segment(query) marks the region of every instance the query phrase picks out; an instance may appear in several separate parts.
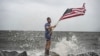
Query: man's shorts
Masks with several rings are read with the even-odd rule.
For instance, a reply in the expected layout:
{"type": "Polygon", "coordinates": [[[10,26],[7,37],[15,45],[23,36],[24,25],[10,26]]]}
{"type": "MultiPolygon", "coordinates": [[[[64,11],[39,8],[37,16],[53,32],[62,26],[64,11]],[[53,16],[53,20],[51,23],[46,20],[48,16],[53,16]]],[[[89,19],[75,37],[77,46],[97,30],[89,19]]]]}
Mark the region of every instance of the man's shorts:
{"type": "Polygon", "coordinates": [[[47,41],[51,40],[51,35],[50,34],[46,34],[45,37],[47,41]]]}

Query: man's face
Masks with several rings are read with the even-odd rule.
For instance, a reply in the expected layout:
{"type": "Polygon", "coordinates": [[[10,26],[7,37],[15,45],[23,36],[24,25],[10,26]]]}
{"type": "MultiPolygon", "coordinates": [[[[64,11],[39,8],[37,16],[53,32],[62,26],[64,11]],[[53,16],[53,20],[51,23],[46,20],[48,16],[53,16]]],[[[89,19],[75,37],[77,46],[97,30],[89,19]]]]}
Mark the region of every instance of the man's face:
{"type": "Polygon", "coordinates": [[[49,22],[47,23],[51,23],[51,19],[46,20],[49,22]]]}

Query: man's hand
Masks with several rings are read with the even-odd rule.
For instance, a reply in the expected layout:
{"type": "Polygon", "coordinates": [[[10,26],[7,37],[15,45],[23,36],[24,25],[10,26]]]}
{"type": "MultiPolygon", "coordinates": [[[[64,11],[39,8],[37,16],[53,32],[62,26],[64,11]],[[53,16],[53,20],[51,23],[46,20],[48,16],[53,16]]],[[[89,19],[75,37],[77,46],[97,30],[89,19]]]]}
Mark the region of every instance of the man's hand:
{"type": "Polygon", "coordinates": [[[54,25],[54,29],[56,26],[57,25],[54,25]]]}
{"type": "Polygon", "coordinates": [[[56,26],[55,24],[54,26],[50,26],[49,29],[55,28],[56,26]]]}
{"type": "Polygon", "coordinates": [[[52,27],[55,28],[57,26],[55,25],[52,27]]]}

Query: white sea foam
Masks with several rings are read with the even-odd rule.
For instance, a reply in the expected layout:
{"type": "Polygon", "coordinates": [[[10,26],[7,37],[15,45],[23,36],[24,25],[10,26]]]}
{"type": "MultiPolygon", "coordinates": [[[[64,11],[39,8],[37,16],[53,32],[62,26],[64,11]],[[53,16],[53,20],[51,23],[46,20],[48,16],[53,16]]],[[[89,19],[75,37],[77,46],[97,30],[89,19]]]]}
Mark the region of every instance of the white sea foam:
{"type": "MultiPolygon", "coordinates": [[[[63,37],[60,41],[56,43],[55,47],[52,49],[50,50],[54,52],[55,52],[61,56],[67,56],[69,54],[74,54],[75,55],[80,53],[84,53],[89,51],[91,50],[86,50],[86,48],[84,46],[80,45],[78,45],[78,41],[76,36],[74,34],[73,36],[69,38],[72,38],[68,41],[67,42],[66,37],[63,37]]],[[[28,56],[33,56],[34,55],[35,56],[39,56],[43,54],[44,53],[44,49],[43,51],[37,50],[33,50],[35,51],[28,51],[28,56]]],[[[93,50],[92,49],[92,51],[93,51],[93,50]]]]}
{"type": "Polygon", "coordinates": [[[51,50],[57,53],[61,56],[67,56],[69,54],[77,54],[81,52],[85,52],[86,50],[84,46],[79,46],[77,43],[78,41],[75,35],[74,35],[70,38],[72,39],[68,41],[67,42],[66,37],[63,37],[61,41],[60,42],[56,42],[58,43],[54,46],[56,47],[51,50]]]}
{"type": "Polygon", "coordinates": [[[43,55],[43,51],[37,50],[33,50],[35,51],[29,51],[27,52],[28,56],[39,56],[43,55]]]}

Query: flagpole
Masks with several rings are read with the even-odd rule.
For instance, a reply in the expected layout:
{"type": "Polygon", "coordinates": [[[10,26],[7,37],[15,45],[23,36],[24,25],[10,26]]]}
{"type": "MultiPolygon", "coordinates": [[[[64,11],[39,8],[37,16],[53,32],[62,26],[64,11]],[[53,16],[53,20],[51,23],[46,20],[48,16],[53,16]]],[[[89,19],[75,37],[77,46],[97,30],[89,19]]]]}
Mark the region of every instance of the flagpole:
{"type": "MultiPolygon", "coordinates": [[[[61,20],[58,20],[55,26],[57,26],[60,21],[61,20]]],[[[52,30],[53,31],[55,28],[52,29],[52,30]]]]}
{"type": "MultiPolygon", "coordinates": [[[[51,34],[55,28],[52,28],[52,32],[51,30],[49,34],[51,34]]],[[[56,27],[60,21],[60,19],[59,19],[56,24],[56,27]]]]}
{"type": "MultiPolygon", "coordinates": [[[[57,21],[58,22],[54,25],[56,25],[56,28],[57,26],[60,21],[62,17],[57,21]]],[[[51,32],[55,29],[53,28],[51,32]]]]}
{"type": "Polygon", "coordinates": [[[60,21],[59,19],[56,24],[56,27],[60,21]]]}

